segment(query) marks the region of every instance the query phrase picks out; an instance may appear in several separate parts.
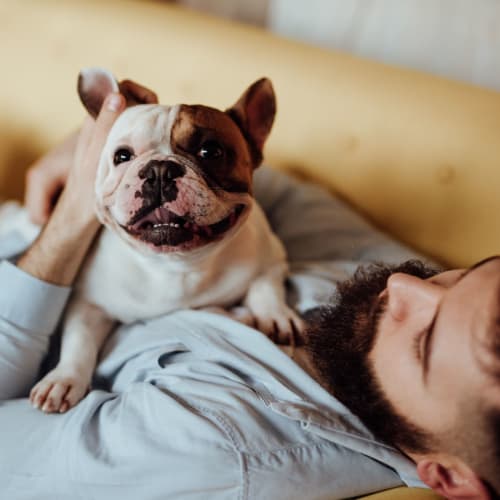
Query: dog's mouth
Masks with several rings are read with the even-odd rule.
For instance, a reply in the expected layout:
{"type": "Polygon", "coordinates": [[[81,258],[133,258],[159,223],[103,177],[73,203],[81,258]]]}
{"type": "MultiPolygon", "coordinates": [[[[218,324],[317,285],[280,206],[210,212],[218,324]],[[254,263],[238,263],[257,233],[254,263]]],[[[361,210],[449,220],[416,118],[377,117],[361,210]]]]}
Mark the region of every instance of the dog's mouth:
{"type": "Polygon", "coordinates": [[[180,216],[164,207],[154,209],[138,221],[131,225],[122,226],[122,228],[134,237],[158,247],[163,246],[177,247],[185,243],[191,242],[190,247],[199,246],[212,241],[219,239],[235,225],[246,207],[244,204],[237,204],[229,214],[217,222],[207,225],[197,225],[189,215],[180,216]]]}

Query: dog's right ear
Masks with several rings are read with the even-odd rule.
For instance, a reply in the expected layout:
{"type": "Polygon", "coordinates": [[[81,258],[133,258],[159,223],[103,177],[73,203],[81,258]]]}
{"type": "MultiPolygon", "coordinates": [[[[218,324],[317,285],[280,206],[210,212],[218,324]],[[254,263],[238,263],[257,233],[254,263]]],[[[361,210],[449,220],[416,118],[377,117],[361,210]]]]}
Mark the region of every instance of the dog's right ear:
{"type": "Polygon", "coordinates": [[[78,79],[78,93],[82,102],[89,113],[95,118],[98,114],[107,95],[112,92],[120,92],[125,98],[127,102],[127,106],[131,106],[139,104],[157,104],[158,100],[157,95],[149,89],[130,80],[125,80],[119,83],[113,75],[107,70],[100,68],[88,68],[80,71],[78,79]]]}
{"type": "Polygon", "coordinates": [[[102,106],[104,100],[109,93],[115,92],[119,92],[119,86],[115,77],[107,70],[100,68],[87,68],[81,70],[78,77],[78,86],[77,84],[78,93],[83,104],[91,116],[96,118],[102,106]]]}

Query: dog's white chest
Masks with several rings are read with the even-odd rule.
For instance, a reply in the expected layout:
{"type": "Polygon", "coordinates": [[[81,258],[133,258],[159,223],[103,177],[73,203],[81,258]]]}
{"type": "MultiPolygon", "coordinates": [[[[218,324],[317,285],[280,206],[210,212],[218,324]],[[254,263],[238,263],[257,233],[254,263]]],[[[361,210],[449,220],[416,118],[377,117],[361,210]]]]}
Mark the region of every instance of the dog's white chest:
{"type": "Polygon", "coordinates": [[[248,218],[237,233],[227,243],[215,248],[200,259],[190,260],[188,256],[184,259],[167,255],[147,256],[137,252],[110,230],[104,229],[84,267],[76,289],[82,298],[99,306],[108,314],[120,321],[125,322],[154,317],[181,308],[196,308],[212,306],[230,306],[242,299],[253,280],[274,264],[285,261],[285,253],[281,244],[271,230],[260,207],[254,205],[248,218]]]}

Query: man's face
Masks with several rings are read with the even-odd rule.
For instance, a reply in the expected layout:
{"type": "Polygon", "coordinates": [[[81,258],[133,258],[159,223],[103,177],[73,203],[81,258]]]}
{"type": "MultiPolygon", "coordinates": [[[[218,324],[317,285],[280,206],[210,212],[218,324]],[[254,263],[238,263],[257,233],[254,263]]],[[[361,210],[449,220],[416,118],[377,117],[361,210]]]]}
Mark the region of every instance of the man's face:
{"type": "Polygon", "coordinates": [[[339,284],[339,293],[335,303],[310,312],[306,320],[308,324],[306,344],[320,380],[347,407],[380,439],[398,447],[416,460],[420,477],[431,487],[447,498],[488,498],[493,490],[500,491],[498,472],[500,432],[500,257],[495,257],[481,262],[469,269],[438,273],[416,261],[409,261],[397,267],[378,265],[358,270],[352,280],[339,284]]]}
{"type": "Polygon", "coordinates": [[[500,402],[500,384],[485,369],[492,360],[486,345],[493,335],[499,335],[500,299],[500,258],[496,257],[482,262],[468,270],[447,271],[425,280],[405,274],[398,273],[391,276],[384,291],[380,294],[378,300],[385,304],[378,325],[375,341],[369,357],[374,375],[385,396],[399,414],[429,433],[435,434],[445,432],[454,426],[467,398],[472,401],[478,394],[492,402],[500,402]]]}

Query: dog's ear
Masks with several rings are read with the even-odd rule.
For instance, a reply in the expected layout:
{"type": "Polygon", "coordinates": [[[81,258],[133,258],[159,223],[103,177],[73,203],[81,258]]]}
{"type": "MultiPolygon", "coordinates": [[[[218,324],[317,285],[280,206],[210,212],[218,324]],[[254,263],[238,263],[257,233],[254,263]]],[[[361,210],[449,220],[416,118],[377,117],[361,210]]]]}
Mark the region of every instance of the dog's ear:
{"type": "Polygon", "coordinates": [[[112,92],[119,92],[119,86],[117,81],[113,75],[107,70],[100,68],[87,68],[81,70],[78,77],[78,86],[77,84],[78,93],[83,104],[91,116],[95,118],[98,114],[107,95],[112,92]]]}
{"type": "Polygon", "coordinates": [[[121,93],[125,97],[127,102],[127,106],[131,106],[141,104],[158,104],[158,98],[155,92],[131,80],[124,80],[119,83],[119,89],[121,93]]]}
{"type": "Polygon", "coordinates": [[[236,122],[250,146],[251,151],[255,166],[258,166],[262,160],[262,150],[265,142],[271,130],[274,120],[276,112],[276,98],[271,81],[267,78],[262,78],[251,85],[234,105],[226,111],[232,119],[236,122]]]}
{"type": "Polygon", "coordinates": [[[119,83],[113,75],[107,70],[100,68],[89,68],[81,70],[78,79],[78,92],[81,100],[88,112],[95,118],[99,112],[106,96],[112,92],[120,92],[125,98],[127,102],[127,106],[131,106],[139,104],[154,104],[158,103],[158,99],[155,93],[149,89],[130,80],[125,80],[119,83]]]}

